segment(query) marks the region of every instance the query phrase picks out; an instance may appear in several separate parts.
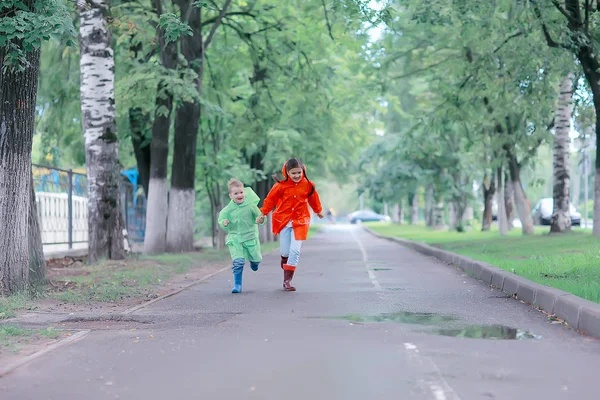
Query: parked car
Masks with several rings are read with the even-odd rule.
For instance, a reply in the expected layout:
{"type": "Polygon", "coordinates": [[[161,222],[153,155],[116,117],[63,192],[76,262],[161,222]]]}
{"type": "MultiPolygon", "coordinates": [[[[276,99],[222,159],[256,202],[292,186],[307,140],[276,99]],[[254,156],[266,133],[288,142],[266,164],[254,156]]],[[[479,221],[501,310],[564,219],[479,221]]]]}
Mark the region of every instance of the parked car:
{"type": "MultiPolygon", "coordinates": [[[[539,201],[533,209],[532,214],[534,224],[539,225],[550,225],[553,211],[553,198],[544,198],[539,201]]],[[[581,226],[581,215],[574,206],[570,203],[570,208],[571,226],[581,226]]]]}
{"type": "Polygon", "coordinates": [[[352,213],[348,215],[348,219],[351,224],[366,222],[372,222],[377,221],[384,222],[388,222],[391,220],[389,216],[376,213],[371,210],[360,210],[352,213]]]}

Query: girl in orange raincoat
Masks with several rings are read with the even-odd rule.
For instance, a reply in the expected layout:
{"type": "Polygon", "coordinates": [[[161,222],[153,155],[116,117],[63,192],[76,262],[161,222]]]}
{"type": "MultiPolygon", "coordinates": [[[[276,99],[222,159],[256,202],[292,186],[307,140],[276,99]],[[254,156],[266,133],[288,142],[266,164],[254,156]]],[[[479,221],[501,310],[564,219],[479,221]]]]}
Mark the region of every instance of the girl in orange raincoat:
{"type": "Polygon", "coordinates": [[[273,178],[278,182],[273,186],[265,200],[263,206],[260,210],[261,214],[256,221],[262,224],[266,215],[276,207],[272,217],[272,230],[275,235],[280,234],[281,266],[284,271],[283,289],[287,291],[293,291],[297,290],[290,284],[298,264],[302,243],[307,237],[311,219],[308,204],[319,217],[323,218],[321,203],[314,183],[309,180],[306,175],[306,167],[298,158],[291,158],[282,167],[283,181],[274,174],[273,178]]]}

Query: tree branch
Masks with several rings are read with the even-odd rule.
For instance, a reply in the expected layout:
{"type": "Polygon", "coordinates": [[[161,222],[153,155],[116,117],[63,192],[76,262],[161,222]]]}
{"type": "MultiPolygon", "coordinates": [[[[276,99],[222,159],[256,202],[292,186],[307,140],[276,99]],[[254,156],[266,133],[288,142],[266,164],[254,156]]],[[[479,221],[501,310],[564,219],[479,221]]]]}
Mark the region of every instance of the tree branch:
{"type": "Polygon", "coordinates": [[[203,54],[205,50],[210,44],[218,27],[221,23],[223,18],[227,11],[232,1],[233,0],[226,0],[225,4],[221,10],[217,19],[213,24],[210,31],[208,36],[203,45],[203,54]]]}
{"type": "Polygon", "coordinates": [[[456,58],[456,56],[451,56],[441,61],[420,69],[414,70],[405,74],[393,77],[391,78],[395,80],[400,79],[402,79],[411,76],[420,72],[423,72],[433,68],[442,64],[454,58],[456,58]]]}
{"type": "Polygon", "coordinates": [[[551,0],[552,4],[556,7],[561,14],[567,18],[567,20],[573,23],[579,24],[580,22],[573,16],[569,14],[566,10],[561,7],[560,3],[556,0],[551,0]]]}
{"type": "Polygon", "coordinates": [[[459,90],[462,90],[466,85],[469,81],[470,80],[473,78],[473,75],[469,75],[463,82],[459,87],[459,90]]]}
{"type": "Polygon", "coordinates": [[[332,41],[335,41],[334,37],[332,33],[332,29],[328,16],[327,8],[326,7],[325,0],[321,0],[322,2],[324,13],[328,30],[329,35],[332,41]]]}
{"type": "Polygon", "coordinates": [[[522,159],[518,164],[519,166],[524,165],[526,165],[529,161],[529,160],[535,156],[539,147],[544,143],[545,139],[546,138],[541,138],[537,140],[537,142],[529,149],[528,149],[525,155],[522,159]]]}
{"type": "Polygon", "coordinates": [[[523,35],[525,33],[522,31],[520,31],[516,33],[511,35],[504,40],[493,52],[494,54],[498,52],[504,45],[512,39],[519,36],[523,35]]]}
{"type": "MultiPolygon", "coordinates": [[[[258,17],[256,15],[250,12],[242,11],[234,11],[236,12],[231,12],[223,14],[223,18],[226,18],[234,16],[248,16],[254,18],[252,19],[256,19],[258,17]]],[[[211,18],[204,21],[203,26],[211,24],[216,22],[220,19],[220,15],[215,17],[211,18]]]]}
{"type": "Polygon", "coordinates": [[[563,48],[567,49],[569,48],[566,44],[559,43],[553,40],[545,23],[542,17],[541,11],[537,2],[537,0],[530,0],[534,8],[534,13],[537,18],[540,22],[542,26],[542,30],[548,46],[552,48],[563,48]]]}
{"type": "Polygon", "coordinates": [[[589,34],[589,16],[591,5],[589,4],[589,0],[585,0],[585,6],[584,4],[585,10],[584,27],[586,35],[587,37],[589,34]]]}

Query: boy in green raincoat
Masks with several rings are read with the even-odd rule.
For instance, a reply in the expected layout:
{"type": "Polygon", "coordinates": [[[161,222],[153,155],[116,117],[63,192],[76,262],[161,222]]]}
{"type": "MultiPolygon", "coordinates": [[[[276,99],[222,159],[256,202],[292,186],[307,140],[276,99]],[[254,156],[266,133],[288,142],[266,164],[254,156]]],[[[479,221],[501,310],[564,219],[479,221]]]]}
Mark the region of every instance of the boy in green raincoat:
{"type": "Polygon", "coordinates": [[[258,227],[256,223],[256,219],[261,213],[257,206],[260,200],[258,196],[252,189],[248,187],[244,188],[242,182],[236,179],[232,179],[228,182],[229,196],[231,199],[230,203],[220,211],[218,219],[219,227],[228,233],[226,241],[233,261],[233,267],[234,285],[231,293],[240,293],[242,290],[242,276],[245,260],[248,259],[252,270],[257,271],[262,258],[260,246],[258,227]]]}

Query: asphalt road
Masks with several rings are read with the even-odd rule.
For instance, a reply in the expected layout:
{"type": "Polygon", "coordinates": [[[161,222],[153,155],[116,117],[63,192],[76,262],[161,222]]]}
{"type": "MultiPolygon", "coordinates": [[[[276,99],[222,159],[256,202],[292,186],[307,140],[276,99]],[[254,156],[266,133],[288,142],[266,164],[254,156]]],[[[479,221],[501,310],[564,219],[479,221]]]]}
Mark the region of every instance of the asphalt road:
{"type": "Polygon", "coordinates": [[[388,241],[375,238],[358,227],[330,225],[305,244],[294,282],[299,291],[290,293],[281,291],[282,274],[277,255],[266,257],[258,273],[245,268],[243,294],[231,295],[231,273],[223,273],[202,284],[134,313],[132,322],[97,324],[97,329],[80,341],[49,354],[0,379],[0,400],[36,399],[86,400],[105,399],[398,399],[598,399],[598,367],[600,363],[600,342],[580,335],[560,325],[550,323],[544,315],[468,277],[457,270],[388,241]],[[501,338],[469,338],[485,334],[501,338]]]}

